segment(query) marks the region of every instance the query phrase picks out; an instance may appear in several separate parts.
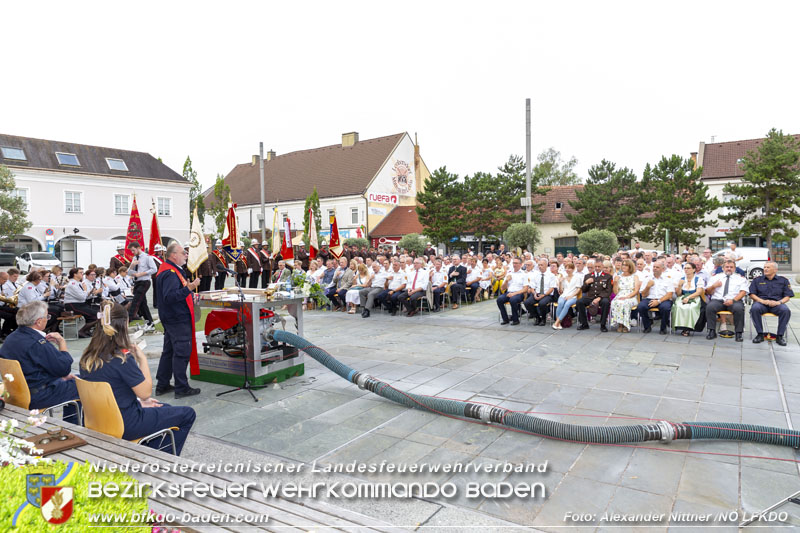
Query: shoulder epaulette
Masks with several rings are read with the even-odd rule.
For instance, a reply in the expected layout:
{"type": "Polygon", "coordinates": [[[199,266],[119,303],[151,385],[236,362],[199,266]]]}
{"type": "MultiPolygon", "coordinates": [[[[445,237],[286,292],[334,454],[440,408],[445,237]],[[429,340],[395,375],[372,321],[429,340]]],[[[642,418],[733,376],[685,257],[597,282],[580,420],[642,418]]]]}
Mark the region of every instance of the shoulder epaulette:
{"type": "Polygon", "coordinates": [[[38,341],[40,345],[41,344],[47,344],[47,341],[43,338],[38,341]]]}

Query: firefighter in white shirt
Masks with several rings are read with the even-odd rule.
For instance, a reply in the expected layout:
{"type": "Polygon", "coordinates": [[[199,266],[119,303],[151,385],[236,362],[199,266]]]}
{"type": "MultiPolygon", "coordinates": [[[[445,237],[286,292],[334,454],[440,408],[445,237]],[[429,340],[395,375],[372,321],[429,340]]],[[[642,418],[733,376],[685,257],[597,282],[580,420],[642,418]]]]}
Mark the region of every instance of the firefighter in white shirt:
{"type": "Polygon", "coordinates": [[[706,308],[706,319],[708,330],[707,339],[714,339],[716,335],[716,326],[717,312],[723,310],[732,311],[734,318],[735,339],[738,343],[743,341],[742,335],[744,327],[745,316],[743,299],[747,293],[749,286],[747,279],[735,272],[736,266],[735,259],[726,259],[723,265],[723,272],[712,276],[706,289],[706,293],[709,298],[706,308]]]}
{"type": "Polygon", "coordinates": [[[519,257],[515,257],[512,261],[512,271],[507,274],[506,278],[500,289],[507,291],[497,298],[497,305],[500,311],[502,318],[501,325],[506,325],[510,323],[513,325],[519,325],[519,318],[520,306],[526,295],[528,287],[528,282],[529,274],[521,270],[521,261],[519,257]],[[512,314],[510,322],[505,307],[505,303],[510,303],[512,314]]]}

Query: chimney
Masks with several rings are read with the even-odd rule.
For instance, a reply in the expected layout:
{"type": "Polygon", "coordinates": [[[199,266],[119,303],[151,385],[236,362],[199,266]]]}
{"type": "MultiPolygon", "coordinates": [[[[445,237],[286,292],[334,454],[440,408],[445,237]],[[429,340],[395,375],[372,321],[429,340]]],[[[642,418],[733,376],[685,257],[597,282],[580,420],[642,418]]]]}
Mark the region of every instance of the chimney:
{"type": "Polygon", "coordinates": [[[697,157],[698,153],[696,152],[691,152],[690,155],[690,159],[692,160],[693,164],[693,169],[696,170],[698,165],[697,164],[697,157]]]}
{"type": "Polygon", "coordinates": [[[359,138],[358,132],[351,132],[347,133],[342,133],[342,147],[349,147],[354,145],[358,142],[359,138]]]}
{"type": "Polygon", "coordinates": [[[705,146],[706,146],[705,142],[700,142],[699,144],[699,148],[697,158],[697,166],[701,168],[704,164],[704,158],[705,146]]]}
{"type": "Polygon", "coordinates": [[[252,160],[251,165],[254,166],[258,165],[259,161],[259,156],[258,154],[254,154],[252,157],[252,160]]]}
{"type": "Polygon", "coordinates": [[[417,138],[417,134],[415,131],[414,146],[414,174],[416,189],[419,193],[421,185],[419,175],[420,163],[419,146],[417,138]]]}
{"type": "Polygon", "coordinates": [[[271,161],[276,158],[276,154],[275,151],[271,150],[270,149],[267,153],[266,158],[267,161],[271,161]]]}

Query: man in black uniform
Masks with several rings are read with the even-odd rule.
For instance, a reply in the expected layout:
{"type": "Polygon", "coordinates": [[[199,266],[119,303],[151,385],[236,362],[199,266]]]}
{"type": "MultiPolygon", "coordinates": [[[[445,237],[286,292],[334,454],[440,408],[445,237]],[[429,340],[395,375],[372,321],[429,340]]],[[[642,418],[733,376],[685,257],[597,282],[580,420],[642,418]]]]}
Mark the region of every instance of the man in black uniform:
{"type": "Polygon", "coordinates": [[[273,263],[269,253],[269,242],[265,239],[262,243],[261,250],[259,251],[259,255],[261,266],[261,288],[265,288],[269,285],[272,271],[273,269],[273,263]]]}
{"type": "Polygon", "coordinates": [[[248,288],[257,288],[262,268],[259,247],[259,243],[257,240],[253,240],[251,245],[245,252],[245,257],[249,279],[248,288]]]}
{"type": "Polygon", "coordinates": [[[162,353],[157,372],[156,395],[162,395],[174,390],[176,399],[200,394],[200,389],[190,387],[186,373],[194,345],[192,315],[187,299],[200,282],[200,277],[189,282],[182,275],[182,269],[189,256],[176,241],[167,247],[166,260],[157,279],[159,304],[159,315],[165,331],[162,353]],[[175,386],[170,385],[170,379],[174,377],[175,386]]]}
{"type": "Polygon", "coordinates": [[[216,264],[220,264],[224,268],[228,268],[228,262],[224,251],[222,248],[222,240],[217,239],[215,243],[215,248],[212,253],[215,257],[214,274],[215,272],[215,290],[222,290],[224,287],[227,274],[224,270],[218,270],[216,264]]]}
{"type": "Polygon", "coordinates": [[[776,343],[781,346],[786,346],[785,333],[792,313],[786,304],[794,295],[789,280],[781,276],[777,276],[777,263],[770,261],[764,264],[764,275],[755,278],[751,283],[749,290],[750,296],[753,302],[750,313],[757,334],[752,343],[763,343],[764,337],[762,315],[766,313],[772,313],[778,316],[778,326],[776,338],[776,343]]]}
{"type": "MultiPolygon", "coordinates": [[[[595,273],[588,273],[584,279],[584,283],[581,289],[583,297],[577,301],[576,308],[579,318],[580,324],[577,329],[582,330],[589,329],[587,310],[587,306],[596,305],[599,307],[601,316],[600,321],[600,328],[601,332],[608,332],[606,324],[610,308],[610,298],[613,287],[613,278],[609,273],[604,270],[596,270],[601,266],[598,261],[595,273]]],[[[603,264],[602,268],[610,269],[610,265],[603,264]]]]}
{"type": "Polygon", "coordinates": [[[248,271],[245,254],[247,253],[245,249],[244,253],[241,253],[238,260],[235,261],[234,270],[236,273],[236,279],[240,287],[244,288],[247,287],[248,271]]]}
{"type": "Polygon", "coordinates": [[[200,264],[196,273],[201,280],[199,287],[200,292],[205,292],[210,290],[215,271],[213,270],[212,259],[212,254],[209,253],[208,257],[204,262],[200,264]]]}
{"type": "MultiPolygon", "coordinates": [[[[16,317],[18,329],[10,333],[0,348],[0,357],[15,360],[19,362],[30,392],[30,409],[45,409],[67,401],[79,399],[74,377],[70,372],[73,361],[64,339],[59,333],[44,334],[48,319],[48,308],[44,301],[33,301],[19,309],[16,317]],[[51,342],[57,344],[57,349],[51,342]]],[[[66,405],[63,409],[63,419],[78,424],[76,405],[66,405]]]]}
{"type": "Polygon", "coordinates": [[[461,295],[466,291],[466,282],[467,270],[465,266],[460,264],[461,260],[458,255],[452,255],[452,264],[448,270],[447,282],[450,285],[452,308],[455,309],[459,308],[461,295]]]}

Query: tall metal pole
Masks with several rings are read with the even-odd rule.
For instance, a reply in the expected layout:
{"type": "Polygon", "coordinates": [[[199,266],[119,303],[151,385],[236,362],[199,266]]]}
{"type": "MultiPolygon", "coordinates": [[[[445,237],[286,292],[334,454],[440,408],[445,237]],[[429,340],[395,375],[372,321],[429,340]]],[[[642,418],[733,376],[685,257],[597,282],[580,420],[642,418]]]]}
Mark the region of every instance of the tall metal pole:
{"type": "Polygon", "coordinates": [[[259,149],[260,183],[261,216],[262,221],[261,228],[261,242],[263,243],[266,239],[266,230],[265,207],[265,196],[264,173],[263,142],[259,142],[259,149]]]}
{"type": "Polygon", "coordinates": [[[531,197],[532,193],[531,188],[531,123],[530,98],[526,98],[526,103],[526,204],[526,223],[531,224],[531,197]]]}

